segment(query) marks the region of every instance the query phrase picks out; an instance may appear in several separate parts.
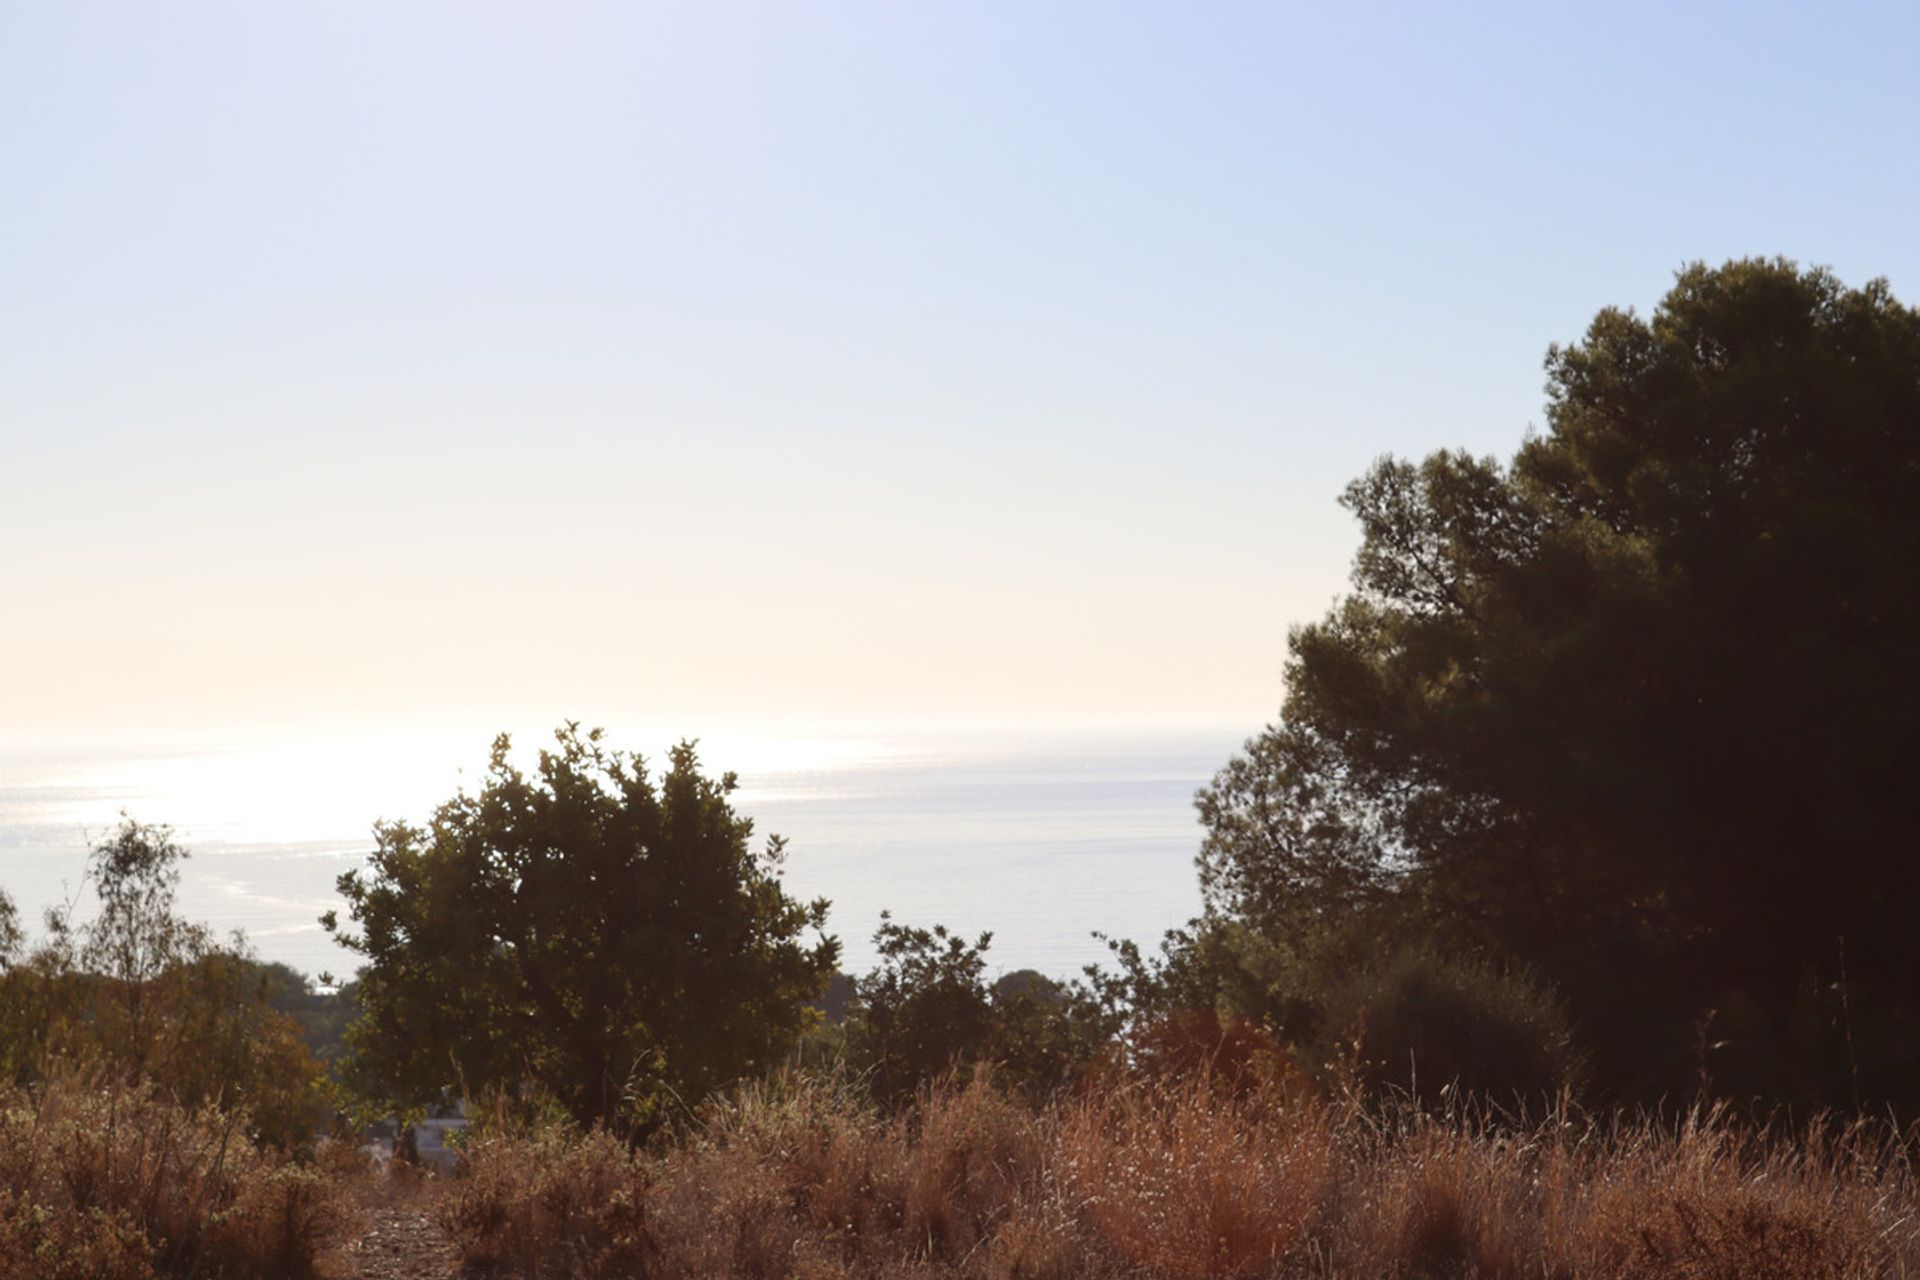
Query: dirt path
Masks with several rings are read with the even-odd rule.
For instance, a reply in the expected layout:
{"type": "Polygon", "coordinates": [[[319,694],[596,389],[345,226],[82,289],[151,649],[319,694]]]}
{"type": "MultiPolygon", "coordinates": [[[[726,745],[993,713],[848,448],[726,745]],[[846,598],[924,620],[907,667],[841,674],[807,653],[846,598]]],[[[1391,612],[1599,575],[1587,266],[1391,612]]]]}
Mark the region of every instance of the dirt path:
{"type": "Polygon", "coordinates": [[[424,1213],[400,1203],[369,1203],[363,1210],[364,1235],[342,1248],[334,1269],[345,1280],[454,1280],[459,1274],[459,1254],[438,1226],[424,1213]]]}

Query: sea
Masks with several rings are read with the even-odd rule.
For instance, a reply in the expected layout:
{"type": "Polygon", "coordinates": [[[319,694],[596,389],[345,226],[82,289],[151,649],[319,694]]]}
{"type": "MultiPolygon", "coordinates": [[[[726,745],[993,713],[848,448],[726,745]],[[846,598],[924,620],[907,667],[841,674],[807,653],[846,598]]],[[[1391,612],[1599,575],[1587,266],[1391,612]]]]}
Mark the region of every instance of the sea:
{"type": "MultiPolygon", "coordinates": [[[[1064,978],[1109,955],[1098,934],[1152,944],[1200,907],[1194,859],[1201,835],[1192,800],[1255,727],[887,728],[854,732],[730,731],[700,742],[702,769],[739,775],[733,803],[765,833],[787,838],[784,882],[795,897],[827,897],[845,971],[861,973],[874,963],[872,937],[884,910],[901,924],[946,926],[971,938],[990,931],[989,972],[1031,969],[1064,978]]],[[[0,883],[35,932],[47,909],[72,902],[77,919],[87,915],[83,876],[89,849],[126,816],[168,826],[189,854],[179,882],[178,913],[244,939],[262,957],[340,981],[352,973],[357,957],[336,946],[317,920],[341,904],[335,884],[341,873],[365,864],[375,819],[421,821],[460,787],[473,788],[486,763],[486,741],[403,732],[335,733],[293,738],[0,749],[0,883]]],[[[609,740],[664,763],[665,742],[609,740]]]]}

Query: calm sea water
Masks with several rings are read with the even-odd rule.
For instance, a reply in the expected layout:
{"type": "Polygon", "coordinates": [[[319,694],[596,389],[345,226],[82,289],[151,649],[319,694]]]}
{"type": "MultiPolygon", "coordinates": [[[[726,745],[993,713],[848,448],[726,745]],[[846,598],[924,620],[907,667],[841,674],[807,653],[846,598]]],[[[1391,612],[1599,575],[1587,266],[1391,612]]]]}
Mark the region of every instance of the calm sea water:
{"type": "MultiPolygon", "coordinates": [[[[786,881],[795,895],[829,897],[847,968],[861,971],[871,964],[870,936],[884,908],[900,921],[995,934],[989,958],[997,971],[1028,967],[1063,976],[1106,955],[1093,930],[1148,942],[1192,915],[1199,904],[1192,860],[1199,838],[1191,797],[1235,751],[1245,730],[888,733],[873,735],[708,739],[701,751],[706,768],[740,773],[736,803],[764,831],[789,837],[786,881]]],[[[0,752],[0,882],[31,920],[77,890],[88,847],[126,811],[142,821],[168,823],[192,853],[180,886],[183,913],[225,931],[242,930],[260,953],[310,973],[350,971],[354,957],[334,947],[316,920],[337,903],[335,878],[364,861],[376,817],[423,818],[483,761],[483,744],[370,735],[291,744],[104,751],[0,752]]]]}

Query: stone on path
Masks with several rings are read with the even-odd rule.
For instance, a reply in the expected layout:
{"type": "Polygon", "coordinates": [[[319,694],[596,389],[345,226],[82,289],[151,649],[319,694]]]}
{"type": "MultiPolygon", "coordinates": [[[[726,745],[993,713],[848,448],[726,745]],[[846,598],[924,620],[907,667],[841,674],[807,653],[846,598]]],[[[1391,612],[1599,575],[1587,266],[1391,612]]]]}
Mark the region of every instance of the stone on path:
{"type": "Polygon", "coordinates": [[[342,1272],[353,1280],[454,1280],[459,1274],[459,1253],[431,1217],[414,1209],[393,1205],[368,1205],[364,1211],[365,1231],[361,1238],[345,1246],[340,1259],[342,1272]]]}

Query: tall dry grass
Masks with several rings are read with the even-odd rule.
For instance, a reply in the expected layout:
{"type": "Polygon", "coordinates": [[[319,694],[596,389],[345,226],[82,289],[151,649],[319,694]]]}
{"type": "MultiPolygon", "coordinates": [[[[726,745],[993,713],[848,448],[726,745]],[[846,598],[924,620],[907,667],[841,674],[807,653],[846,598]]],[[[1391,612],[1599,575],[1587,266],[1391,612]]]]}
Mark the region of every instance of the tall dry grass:
{"type": "Polygon", "coordinates": [[[1333,1105],[1296,1092],[1217,1090],[1205,1078],[1109,1085],[1034,1111],[982,1081],[931,1092],[905,1114],[881,1115],[842,1082],[788,1078],[746,1090],[651,1149],[636,1153],[603,1136],[492,1136],[473,1145],[462,1175],[441,1185],[438,1213],[473,1264],[515,1276],[779,1278],[980,1277],[984,1280],[1257,1277],[1477,1277],[1483,1280],[1829,1280],[1920,1275],[1919,1203],[1908,1142],[1881,1126],[1815,1127],[1795,1134],[1751,1128],[1722,1113],[1697,1113],[1680,1121],[1593,1119],[1568,1110],[1528,1123],[1492,1113],[1333,1105]]]}
{"type": "Polygon", "coordinates": [[[338,1180],[314,1166],[297,1164],[262,1150],[246,1137],[244,1115],[207,1108],[183,1109],[152,1088],[64,1074],[32,1090],[0,1088],[0,1280],[139,1280],[146,1277],[293,1277],[308,1274],[320,1247],[344,1225],[344,1203],[338,1180]]]}
{"type": "Polygon", "coordinates": [[[1153,1275],[1187,1278],[1260,1274],[1283,1262],[1301,1246],[1327,1196],[1337,1154],[1336,1137],[1325,1107],[1295,1099],[1290,1106],[1281,1096],[1217,1090],[1204,1075],[1176,1083],[1137,1085],[1093,1093],[1066,1106],[1059,1116],[1051,1155],[1058,1185],[1084,1229],[1110,1253],[1153,1275]]]}

